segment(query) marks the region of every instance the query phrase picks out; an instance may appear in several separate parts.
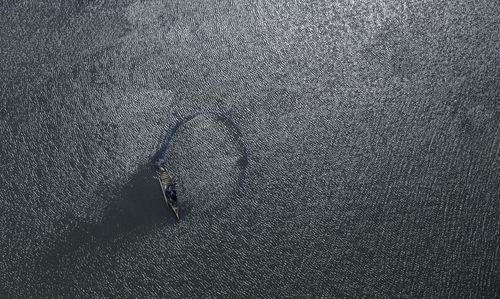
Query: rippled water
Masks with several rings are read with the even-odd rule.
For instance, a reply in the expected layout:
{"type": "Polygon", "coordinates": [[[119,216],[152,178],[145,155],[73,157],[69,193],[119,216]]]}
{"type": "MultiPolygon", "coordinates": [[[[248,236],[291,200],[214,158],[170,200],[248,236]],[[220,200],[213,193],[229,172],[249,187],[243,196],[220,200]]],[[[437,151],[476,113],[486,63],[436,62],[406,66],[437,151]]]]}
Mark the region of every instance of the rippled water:
{"type": "Polygon", "coordinates": [[[2,74],[0,81],[0,297],[358,297],[497,297],[498,261],[500,148],[497,8],[489,1],[401,5],[395,1],[242,3],[234,2],[213,4],[176,1],[126,1],[120,4],[80,1],[32,1],[0,5],[0,63],[2,74]],[[164,203],[152,163],[163,155],[176,179],[181,208],[179,223],[164,203]]]}

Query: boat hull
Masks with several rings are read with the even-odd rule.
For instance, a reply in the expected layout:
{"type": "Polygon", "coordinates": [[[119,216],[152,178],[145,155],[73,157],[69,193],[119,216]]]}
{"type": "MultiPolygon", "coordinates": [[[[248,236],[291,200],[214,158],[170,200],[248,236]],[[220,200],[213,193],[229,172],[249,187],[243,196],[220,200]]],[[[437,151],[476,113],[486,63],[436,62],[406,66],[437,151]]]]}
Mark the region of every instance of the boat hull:
{"type": "Polygon", "coordinates": [[[168,200],[168,198],[166,192],[167,188],[174,185],[172,178],[170,176],[167,171],[163,170],[160,174],[159,181],[162,192],[165,202],[171,209],[174,213],[178,221],[179,219],[179,211],[178,207],[168,200]]]}

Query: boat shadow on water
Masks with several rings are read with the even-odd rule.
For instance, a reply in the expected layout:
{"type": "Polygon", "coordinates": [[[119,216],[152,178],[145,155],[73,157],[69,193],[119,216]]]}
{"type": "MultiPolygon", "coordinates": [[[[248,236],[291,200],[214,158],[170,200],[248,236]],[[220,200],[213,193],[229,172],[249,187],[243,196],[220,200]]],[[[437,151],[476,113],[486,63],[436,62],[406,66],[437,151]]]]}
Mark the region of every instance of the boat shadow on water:
{"type": "MultiPolygon", "coordinates": [[[[155,173],[151,165],[142,165],[130,179],[126,181],[121,191],[116,192],[116,186],[107,185],[101,187],[102,200],[109,203],[100,222],[87,222],[76,218],[72,215],[66,215],[60,225],[64,228],[59,236],[58,241],[48,250],[46,255],[39,261],[41,265],[37,269],[44,269],[44,280],[55,281],[64,279],[64,272],[84,267],[95,267],[86,257],[101,254],[113,255],[118,252],[129,243],[137,241],[138,237],[147,234],[156,226],[166,226],[175,227],[178,222],[174,214],[164,201],[158,181],[154,177],[155,173]]],[[[190,213],[190,208],[181,202],[179,206],[181,220],[190,213]]]]}

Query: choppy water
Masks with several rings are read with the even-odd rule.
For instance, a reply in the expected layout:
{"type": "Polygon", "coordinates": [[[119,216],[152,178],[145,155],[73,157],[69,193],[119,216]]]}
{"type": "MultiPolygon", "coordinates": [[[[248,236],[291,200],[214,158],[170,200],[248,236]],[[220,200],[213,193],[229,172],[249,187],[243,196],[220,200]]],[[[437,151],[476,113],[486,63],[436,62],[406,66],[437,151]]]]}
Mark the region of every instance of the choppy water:
{"type": "Polygon", "coordinates": [[[394,1],[321,2],[307,1],[264,3],[225,2],[216,4],[176,1],[127,1],[120,4],[80,1],[30,1],[0,5],[0,98],[0,297],[270,297],[419,297],[498,296],[500,164],[498,9],[491,1],[469,1],[401,4],[394,1]],[[151,163],[162,155],[177,179],[181,211],[181,222],[165,206],[151,163]]]}

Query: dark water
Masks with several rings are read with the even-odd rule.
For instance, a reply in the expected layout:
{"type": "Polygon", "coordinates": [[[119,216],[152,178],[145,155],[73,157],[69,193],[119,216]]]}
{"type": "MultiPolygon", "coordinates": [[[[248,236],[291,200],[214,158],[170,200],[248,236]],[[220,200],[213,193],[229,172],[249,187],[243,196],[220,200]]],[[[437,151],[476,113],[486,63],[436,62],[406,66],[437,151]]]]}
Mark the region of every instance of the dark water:
{"type": "Polygon", "coordinates": [[[273,3],[154,1],[128,1],[113,4],[100,1],[44,1],[6,2],[0,6],[0,99],[0,297],[291,297],[499,297],[500,93],[499,6],[493,1],[462,1],[425,3],[390,1],[281,1],[273,3]],[[181,222],[165,207],[150,163],[163,154],[177,179],[181,211],[181,222]]]}

